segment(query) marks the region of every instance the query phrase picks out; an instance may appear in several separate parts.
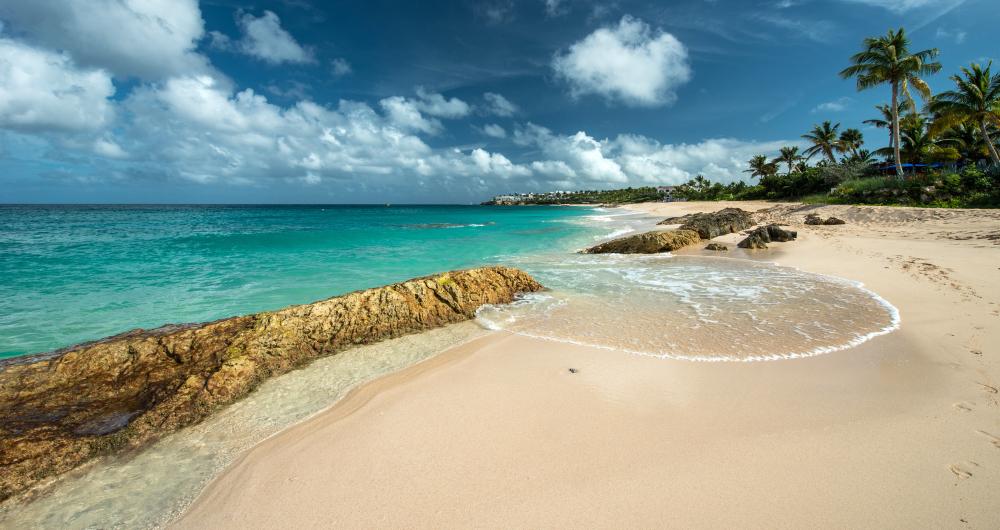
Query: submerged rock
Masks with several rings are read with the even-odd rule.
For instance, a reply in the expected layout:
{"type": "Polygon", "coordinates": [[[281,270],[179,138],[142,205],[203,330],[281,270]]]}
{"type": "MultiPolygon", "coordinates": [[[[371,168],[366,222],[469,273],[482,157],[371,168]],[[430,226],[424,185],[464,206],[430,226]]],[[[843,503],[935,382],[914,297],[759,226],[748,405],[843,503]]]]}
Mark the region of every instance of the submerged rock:
{"type": "Polygon", "coordinates": [[[705,248],[705,250],[716,251],[728,251],[728,247],[724,244],[718,243],[713,242],[708,244],[705,248]]]}
{"type": "Polygon", "coordinates": [[[748,249],[767,249],[767,243],[774,242],[785,242],[793,240],[797,238],[797,232],[783,229],[778,224],[770,224],[770,225],[759,227],[753,230],[745,239],[738,243],[738,247],[748,249]]]}
{"type": "Polygon", "coordinates": [[[691,230],[697,232],[701,239],[713,239],[719,236],[740,231],[749,228],[755,224],[751,213],[738,208],[726,208],[720,211],[709,213],[699,213],[688,216],[686,220],[678,229],[683,230],[691,230]]]}
{"type": "Polygon", "coordinates": [[[700,237],[696,232],[688,230],[667,230],[665,231],[655,231],[627,236],[600,244],[582,251],[583,253],[594,254],[614,253],[625,254],[651,254],[671,251],[700,242],[700,237]]]}
{"type": "Polygon", "coordinates": [[[171,325],[152,330],[137,330],[54,352],[0,361],[0,500],[7,499],[46,479],[72,469],[97,456],[138,448],[181,428],[198,422],[212,413],[246,395],[266,379],[304,365],[318,357],[332,354],[355,345],[367,344],[474,318],[476,309],[486,304],[510,303],[518,293],[542,290],[542,286],[521,270],[503,267],[485,267],[420,278],[392,285],[350,293],[319,302],[201,324],[171,325]]]}

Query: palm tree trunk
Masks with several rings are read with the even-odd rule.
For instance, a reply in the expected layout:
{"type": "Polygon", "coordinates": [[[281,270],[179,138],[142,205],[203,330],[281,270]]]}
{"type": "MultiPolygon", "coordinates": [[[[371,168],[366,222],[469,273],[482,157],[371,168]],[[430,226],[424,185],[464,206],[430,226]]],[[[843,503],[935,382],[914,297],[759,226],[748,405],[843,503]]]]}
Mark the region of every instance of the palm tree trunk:
{"type": "Polygon", "coordinates": [[[898,82],[894,81],[892,84],[892,103],[891,101],[892,118],[893,150],[897,177],[903,179],[903,170],[901,160],[900,147],[899,114],[898,109],[899,87],[898,82]]]}
{"type": "Polygon", "coordinates": [[[981,120],[980,123],[981,134],[983,135],[983,138],[988,147],[994,166],[1000,166],[1000,156],[997,151],[996,147],[993,143],[988,133],[984,120],[981,120]]]}

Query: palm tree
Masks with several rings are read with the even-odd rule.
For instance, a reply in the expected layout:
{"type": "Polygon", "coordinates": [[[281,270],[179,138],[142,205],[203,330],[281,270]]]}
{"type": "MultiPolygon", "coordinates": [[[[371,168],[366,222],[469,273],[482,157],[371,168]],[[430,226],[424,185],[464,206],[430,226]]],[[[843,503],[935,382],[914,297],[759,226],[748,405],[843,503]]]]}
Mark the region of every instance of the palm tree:
{"type": "Polygon", "coordinates": [[[908,87],[913,86],[925,100],[930,99],[930,89],[920,76],[933,74],[941,70],[941,64],[930,60],[938,55],[938,49],[929,49],[911,53],[908,49],[910,43],[905,33],[905,29],[901,28],[897,31],[889,30],[885,36],[865,38],[863,45],[864,49],[851,57],[852,65],[839,72],[843,78],[856,77],[859,91],[887,83],[891,85],[892,96],[891,105],[894,140],[892,145],[897,175],[901,177],[903,173],[901,163],[899,133],[899,108],[900,95],[912,102],[908,87]]]}
{"type": "MultiPolygon", "coordinates": [[[[962,159],[973,162],[990,158],[989,150],[982,138],[979,128],[969,122],[963,122],[949,128],[942,133],[941,143],[950,146],[955,147],[961,155],[962,159]]],[[[997,132],[997,128],[988,126],[989,136],[997,132]]]]}
{"type": "MultiPolygon", "coordinates": [[[[893,121],[893,115],[891,107],[887,104],[883,104],[875,107],[881,114],[881,118],[866,120],[862,122],[867,125],[871,125],[877,128],[884,128],[888,130],[889,138],[889,148],[893,147],[895,135],[892,125],[893,121]]],[[[897,115],[902,115],[908,108],[912,111],[916,110],[911,101],[902,101],[897,106],[897,115]]]]}
{"type": "Polygon", "coordinates": [[[804,159],[799,153],[799,148],[795,146],[791,146],[789,147],[784,147],[780,148],[780,153],[778,157],[774,159],[773,163],[784,163],[788,165],[788,176],[792,173],[795,167],[796,163],[804,159]]]}
{"type": "Polygon", "coordinates": [[[863,134],[860,130],[853,128],[845,129],[840,135],[839,140],[839,146],[841,151],[853,155],[857,155],[858,151],[864,143],[863,134]]]}
{"type": "Polygon", "coordinates": [[[764,155],[755,155],[748,163],[750,169],[743,171],[747,173],[751,173],[751,177],[756,177],[763,178],[775,175],[777,172],[777,164],[768,160],[768,157],[764,155]]]}
{"type": "Polygon", "coordinates": [[[875,162],[875,153],[872,152],[866,149],[860,149],[853,154],[849,160],[849,162],[865,166],[872,166],[875,162]]]}
{"type": "Polygon", "coordinates": [[[972,63],[970,68],[962,68],[963,76],[955,75],[951,77],[957,89],[940,93],[930,104],[930,110],[936,115],[935,126],[938,130],[962,123],[970,122],[978,126],[981,135],[987,145],[993,165],[1000,165],[1000,156],[989,134],[988,125],[1000,125],[1000,74],[991,74],[991,61],[984,70],[978,63],[972,63]]]}
{"type": "Polygon", "coordinates": [[[840,124],[832,125],[830,121],[826,121],[821,125],[814,125],[813,130],[801,137],[811,142],[812,146],[805,150],[804,153],[808,159],[817,154],[821,153],[832,163],[836,163],[834,152],[839,150],[839,138],[838,133],[840,124]]]}

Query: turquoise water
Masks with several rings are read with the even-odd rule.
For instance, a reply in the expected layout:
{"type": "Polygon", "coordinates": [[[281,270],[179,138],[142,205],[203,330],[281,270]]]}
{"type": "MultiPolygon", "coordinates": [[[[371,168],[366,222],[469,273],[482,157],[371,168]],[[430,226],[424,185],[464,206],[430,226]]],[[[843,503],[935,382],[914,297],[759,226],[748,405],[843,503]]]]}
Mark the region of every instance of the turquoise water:
{"type": "Polygon", "coordinates": [[[601,224],[585,222],[594,212],[591,208],[437,206],[0,206],[0,357],[47,351],[137,328],[157,327],[166,323],[204,321],[302,303],[437,272],[485,264],[508,263],[513,257],[555,250],[567,252],[593,240],[601,224]]]}

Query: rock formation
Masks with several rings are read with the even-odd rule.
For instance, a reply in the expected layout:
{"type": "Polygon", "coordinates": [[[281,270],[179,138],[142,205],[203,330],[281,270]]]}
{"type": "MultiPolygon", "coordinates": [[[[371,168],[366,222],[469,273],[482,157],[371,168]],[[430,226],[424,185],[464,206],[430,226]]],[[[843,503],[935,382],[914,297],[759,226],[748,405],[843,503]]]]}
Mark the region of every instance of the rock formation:
{"type": "Polygon", "coordinates": [[[719,236],[744,230],[751,227],[755,224],[751,213],[738,208],[726,208],[720,211],[709,213],[698,213],[690,215],[687,219],[678,229],[683,230],[691,230],[697,232],[701,239],[712,239],[719,236]]]}
{"type": "Polygon", "coordinates": [[[748,237],[738,243],[737,247],[748,249],[767,249],[767,243],[774,242],[785,242],[793,240],[797,238],[797,232],[783,229],[777,223],[759,227],[749,233],[748,237]]]}
{"type": "Polygon", "coordinates": [[[728,251],[728,247],[726,245],[719,243],[713,243],[708,244],[705,248],[705,250],[714,251],[728,251]]]}
{"type": "Polygon", "coordinates": [[[665,231],[655,231],[627,236],[600,244],[582,251],[591,254],[615,253],[626,254],[649,254],[672,251],[701,241],[697,232],[686,230],[667,230],[665,231]]]}
{"type": "Polygon", "coordinates": [[[817,214],[808,214],[805,219],[804,224],[809,225],[842,225],[847,223],[845,221],[836,217],[830,217],[824,220],[817,214]]]}
{"type": "Polygon", "coordinates": [[[45,479],[63,473],[95,457],[141,447],[166,434],[192,424],[249,393],[264,380],[355,345],[371,343],[473,318],[481,305],[511,302],[518,293],[541,290],[542,286],[524,272],[506,267],[485,267],[416,279],[388,286],[355,292],[310,304],[200,324],[170,325],[152,330],[138,330],[49,353],[0,361],[0,500],[16,495],[45,479]]]}

